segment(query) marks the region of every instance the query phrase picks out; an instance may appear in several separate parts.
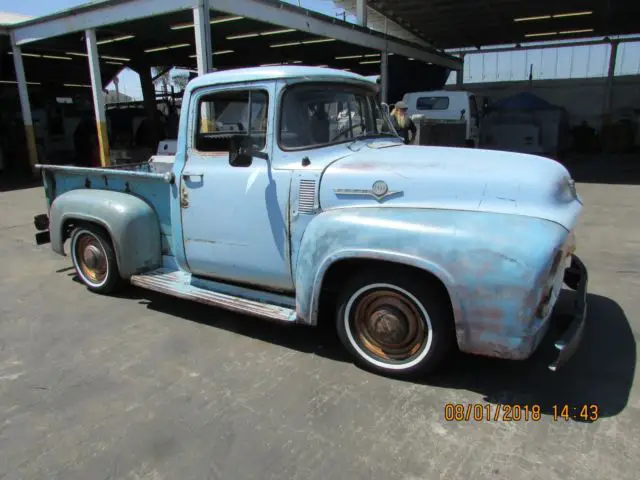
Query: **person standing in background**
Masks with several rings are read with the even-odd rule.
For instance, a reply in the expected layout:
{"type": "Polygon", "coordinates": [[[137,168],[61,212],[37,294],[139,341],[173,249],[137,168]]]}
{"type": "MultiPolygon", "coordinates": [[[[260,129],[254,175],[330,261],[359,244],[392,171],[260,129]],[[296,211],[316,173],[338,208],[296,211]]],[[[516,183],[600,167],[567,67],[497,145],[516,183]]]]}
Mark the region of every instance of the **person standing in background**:
{"type": "Polygon", "coordinates": [[[408,115],[408,106],[402,100],[396,103],[391,115],[393,126],[397,133],[404,139],[404,143],[408,144],[412,143],[416,136],[417,129],[414,123],[408,115]],[[409,136],[409,132],[411,132],[411,139],[409,136]]]}

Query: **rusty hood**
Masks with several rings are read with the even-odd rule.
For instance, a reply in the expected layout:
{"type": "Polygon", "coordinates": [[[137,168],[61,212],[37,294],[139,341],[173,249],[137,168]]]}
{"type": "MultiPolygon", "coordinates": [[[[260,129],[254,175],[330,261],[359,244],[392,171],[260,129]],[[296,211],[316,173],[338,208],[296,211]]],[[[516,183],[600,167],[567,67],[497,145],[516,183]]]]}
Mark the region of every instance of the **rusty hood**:
{"type": "Polygon", "coordinates": [[[319,203],[323,210],[350,207],[419,208],[477,211],[530,216],[556,222],[571,230],[574,226],[582,206],[567,169],[556,161],[543,157],[512,152],[459,148],[397,145],[391,148],[372,148],[365,144],[356,151],[329,164],[325,169],[321,178],[319,203]]]}

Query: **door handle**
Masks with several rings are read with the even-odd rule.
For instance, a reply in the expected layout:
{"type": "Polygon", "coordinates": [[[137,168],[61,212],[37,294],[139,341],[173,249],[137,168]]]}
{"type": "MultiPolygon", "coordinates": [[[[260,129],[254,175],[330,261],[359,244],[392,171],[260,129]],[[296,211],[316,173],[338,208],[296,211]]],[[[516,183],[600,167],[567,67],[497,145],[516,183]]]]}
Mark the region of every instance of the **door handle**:
{"type": "Polygon", "coordinates": [[[184,171],[182,174],[183,178],[198,177],[203,178],[204,174],[201,172],[194,172],[184,171]]]}

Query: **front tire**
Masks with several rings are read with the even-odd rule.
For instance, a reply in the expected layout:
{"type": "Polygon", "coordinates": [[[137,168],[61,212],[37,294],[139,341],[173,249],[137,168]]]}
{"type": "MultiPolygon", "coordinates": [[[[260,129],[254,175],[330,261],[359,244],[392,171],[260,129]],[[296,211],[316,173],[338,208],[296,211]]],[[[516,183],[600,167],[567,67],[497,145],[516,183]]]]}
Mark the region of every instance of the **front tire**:
{"type": "Polygon", "coordinates": [[[96,293],[105,294],[113,293],[122,287],[124,282],[119,274],[115,252],[107,235],[101,228],[93,225],[82,225],[74,229],[70,238],[70,254],[78,277],[88,289],[96,293]]]}
{"type": "Polygon", "coordinates": [[[398,377],[423,375],[432,371],[439,365],[453,344],[454,334],[452,312],[448,298],[443,292],[443,288],[434,281],[425,281],[420,277],[409,276],[404,272],[385,272],[369,271],[356,275],[345,287],[338,303],[337,316],[337,333],[343,344],[360,366],[378,373],[398,377]]]}

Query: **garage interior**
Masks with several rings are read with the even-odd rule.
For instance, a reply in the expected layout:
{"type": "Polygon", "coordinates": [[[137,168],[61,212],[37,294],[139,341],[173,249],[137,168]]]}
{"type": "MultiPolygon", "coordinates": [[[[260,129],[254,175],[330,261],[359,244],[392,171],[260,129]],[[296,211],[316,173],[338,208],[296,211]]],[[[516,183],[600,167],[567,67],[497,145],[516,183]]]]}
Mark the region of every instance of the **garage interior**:
{"type": "MultiPolygon", "coordinates": [[[[637,78],[615,78],[615,51],[622,43],[635,41],[640,10],[638,2],[583,0],[563,3],[561,13],[550,0],[535,3],[499,0],[466,0],[464,8],[451,2],[402,0],[394,1],[341,0],[334,3],[356,16],[356,24],[275,0],[210,1],[128,0],[106,0],[50,15],[0,27],[0,91],[4,174],[30,175],[34,163],[110,164],[124,148],[124,159],[143,159],[155,150],[157,141],[174,136],[181,92],[158,92],[154,80],[174,66],[198,73],[251,66],[291,64],[326,66],[368,75],[380,75],[382,98],[393,104],[409,91],[470,90],[484,107],[523,91],[531,92],[549,102],[569,98],[578,79],[552,81],[555,97],[545,98],[546,90],[537,88],[539,81],[474,84],[463,83],[463,61],[476,53],[519,51],[540,48],[540,42],[546,42],[545,48],[587,44],[604,44],[612,46],[607,78],[592,79],[590,88],[600,92],[597,118],[588,119],[589,130],[582,133],[575,151],[635,152],[640,138],[638,120],[640,106],[626,105],[640,102],[637,78]],[[144,100],[116,109],[92,93],[110,83],[125,66],[139,73],[144,100]],[[19,90],[14,46],[20,53],[36,144],[30,162],[28,131],[23,124],[19,90]],[[113,123],[130,122],[134,116],[140,127],[123,142],[123,135],[111,133],[113,123]],[[92,82],[87,34],[94,31],[99,78],[92,82]],[[616,107],[622,102],[633,111],[621,127],[616,107]],[[209,31],[197,30],[198,13],[208,11],[209,31]],[[616,97],[617,83],[631,93],[616,97]],[[106,121],[101,148],[98,125],[106,121]],[[445,85],[451,72],[456,72],[456,83],[445,85]]],[[[563,104],[574,129],[582,125],[570,105],[563,104]]]]}

